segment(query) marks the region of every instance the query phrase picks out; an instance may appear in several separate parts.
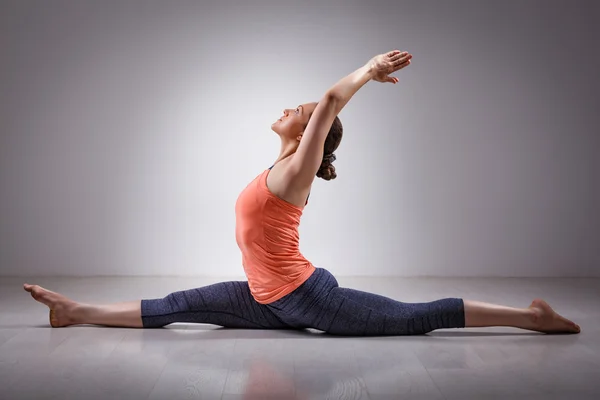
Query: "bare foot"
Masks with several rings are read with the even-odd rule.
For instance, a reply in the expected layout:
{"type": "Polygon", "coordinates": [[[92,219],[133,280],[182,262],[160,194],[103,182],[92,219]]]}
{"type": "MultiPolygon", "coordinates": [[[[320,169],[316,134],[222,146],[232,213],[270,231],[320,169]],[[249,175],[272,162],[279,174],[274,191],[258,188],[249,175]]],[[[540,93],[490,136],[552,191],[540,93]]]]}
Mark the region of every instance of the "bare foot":
{"type": "Polygon", "coordinates": [[[78,304],[72,300],[58,293],[53,292],[36,285],[24,284],[24,290],[30,293],[35,300],[44,304],[50,308],[49,317],[51,327],[62,327],[72,325],[76,323],[73,314],[76,309],[78,304]]]}
{"type": "Polygon", "coordinates": [[[533,310],[535,327],[533,330],[546,333],[580,333],[580,326],[556,313],[548,304],[548,303],[541,299],[537,298],[532,301],[532,302],[529,308],[533,310]]]}

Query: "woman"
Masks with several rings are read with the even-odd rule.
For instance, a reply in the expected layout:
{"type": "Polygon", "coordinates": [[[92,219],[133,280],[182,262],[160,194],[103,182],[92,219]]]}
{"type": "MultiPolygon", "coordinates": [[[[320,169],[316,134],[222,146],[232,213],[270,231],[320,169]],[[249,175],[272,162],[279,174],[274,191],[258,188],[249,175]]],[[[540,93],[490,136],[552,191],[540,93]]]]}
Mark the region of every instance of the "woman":
{"type": "Polygon", "coordinates": [[[242,191],[236,202],[236,240],[242,253],[242,262],[248,281],[222,282],[194,289],[172,293],[163,298],[102,305],[81,304],[36,285],[25,284],[24,288],[37,300],[50,308],[50,324],[54,327],[82,324],[146,328],[161,327],[174,322],[208,323],[232,328],[287,329],[313,328],[337,335],[396,335],[421,334],[442,328],[509,326],[543,332],[580,333],[579,326],[556,313],[545,301],[536,298],[528,308],[514,308],[458,298],[447,298],[425,303],[404,303],[379,295],[341,287],[326,269],[315,267],[299,251],[298,225],[315,176],[328,180],[335,178],[334,153],[341,141],[342,125],[337,115],[356,92],[369,81],[397,83],[398,79],[389,75],[411,64],[412,54],[395,50],[374,57],[367,63],[332,86],[318,103],[303,104],[295,109],[284,109],[283,116],[271,126],[281,139],[281,151],[273,166],[260,174],[242,191]]]}

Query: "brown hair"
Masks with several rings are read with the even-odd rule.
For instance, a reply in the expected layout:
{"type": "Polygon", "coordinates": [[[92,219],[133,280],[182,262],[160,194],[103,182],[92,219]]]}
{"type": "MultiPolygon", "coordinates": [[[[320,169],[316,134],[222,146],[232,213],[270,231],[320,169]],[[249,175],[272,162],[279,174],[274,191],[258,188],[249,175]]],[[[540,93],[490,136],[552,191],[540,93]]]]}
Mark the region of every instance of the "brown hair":
{"type": "Polygon", "coordinates": [[[320,167],[316,174],[317,177],[328,181],[336,178],[337,176],[335,168],[332,164],[336,159],[334,152],[340,144],[343,132],[343,127],[339,117],[336,116],[329,131],[324,144],[324,153],[322,162],[320,167]]]}

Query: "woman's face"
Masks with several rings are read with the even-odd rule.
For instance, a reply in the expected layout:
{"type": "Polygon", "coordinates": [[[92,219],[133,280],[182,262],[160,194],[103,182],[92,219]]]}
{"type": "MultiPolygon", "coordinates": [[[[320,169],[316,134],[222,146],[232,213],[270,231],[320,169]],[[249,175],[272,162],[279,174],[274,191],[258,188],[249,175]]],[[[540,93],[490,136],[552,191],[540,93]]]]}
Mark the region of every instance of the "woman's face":
{"type": "Polygon", "coordinates": [[[271,125],[271,129],[281,136],[290,139],[295,139],[299,140],[302,135],[311,115],[316,107],[317,103],[310,103],[302,104],[293,109],[284,109],[282,117],[276,121],[271,125]]]}

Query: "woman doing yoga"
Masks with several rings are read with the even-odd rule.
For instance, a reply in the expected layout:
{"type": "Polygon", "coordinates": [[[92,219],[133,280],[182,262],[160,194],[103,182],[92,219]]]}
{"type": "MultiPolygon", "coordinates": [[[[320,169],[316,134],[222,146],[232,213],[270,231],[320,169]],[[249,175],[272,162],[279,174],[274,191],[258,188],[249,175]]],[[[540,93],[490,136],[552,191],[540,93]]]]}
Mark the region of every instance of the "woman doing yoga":
{"type": "Polygon", "coordinates": [[[548,333],[579,333],[578,325],[556,313],[545,301],[535,298],[527,308],[516,308],[457,298],[447,298],[421,303],[405,303],[379,295],[342,287],[328,270],[315,266],[300,253],[298,227],[315,176],[328,180],[335,178],[334,153],[342,139],[342,125],[337,115],[357,91],[370,80],[396,84],[398,79],[389,75],[411,64],[412,54],[396,50],[373,57],[364,65],[340,80],[327,91],[318,103],[309,103],[283,111],[283,116],[270,127],[281,138],[281,151],[273,166],[263,171],[244,188],[236,202],[236,240],[242,254],[242,264],[248,281],[230,281],[172,293],[163,298],[140,300],[103,305],[83,304],[36,285],[24,284],[24,289],[36,299],[50,308],[49,316],[51,327],[61,327],[77,324],[91,324],[120,327],[154,328],[177,322],[207,323],[232,328],[259,329],[295,329],[312,328],[336,335],[354,335],[359,336],[423,334],[441,328],[508,326],[548,333]]]}

